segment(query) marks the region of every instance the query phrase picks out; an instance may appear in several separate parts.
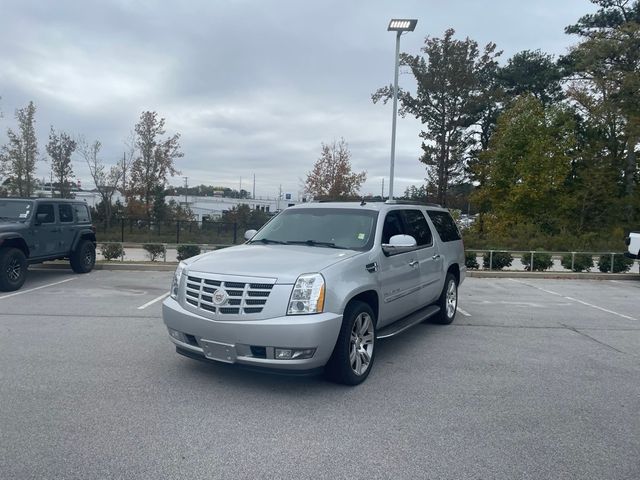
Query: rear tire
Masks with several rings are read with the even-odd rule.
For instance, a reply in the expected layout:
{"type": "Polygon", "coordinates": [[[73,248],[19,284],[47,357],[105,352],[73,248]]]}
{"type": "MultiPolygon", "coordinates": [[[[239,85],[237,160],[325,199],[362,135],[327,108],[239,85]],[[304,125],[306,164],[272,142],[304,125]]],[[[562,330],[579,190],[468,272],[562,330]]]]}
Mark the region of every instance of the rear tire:
{"type": "Polygon", "coordinates": [[[27,266],[26,257],[23,251],[17,248],[9,248],[0,249],[0,291],[14,291],[20,289],[26,280],[27,270],[27,266]]]}
{"type": "Polygon", "coordinates": [[[96,258],[95,245],[89,240],[81,240],[76,249],[70,256],[70,265],[74,272],[79,273],[89,273],[94,267],[96,258]]]}
{"type": "Polygon", "coordinates": [[[458,287],[456,278],[452,273],[448,273],[446,277],[444,287],[440,297],[436,305],[440,307],[440,312],[432,318],[432,322],[435,323],[445,325],[451,324],[454,320],[457,312],[458,294],[458,287]]]}
{"type": "Polygon", "coordinates": [[[376,320],[372,309],[368,304],[358,301],[353,301],[345,308],[341,329],[332,355],[325,368],[325,375],[332,381],[348,385],[357,385],[363,382],[368,376],[372,368],[375,356],[376,328],[376,320]]]}

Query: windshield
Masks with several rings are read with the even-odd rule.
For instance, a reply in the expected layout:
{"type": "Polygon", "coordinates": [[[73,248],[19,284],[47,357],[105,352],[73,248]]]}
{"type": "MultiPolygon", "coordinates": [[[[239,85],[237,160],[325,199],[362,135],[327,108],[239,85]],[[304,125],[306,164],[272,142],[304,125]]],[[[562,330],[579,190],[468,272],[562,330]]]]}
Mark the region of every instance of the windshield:
{"type": "Polygon", "coordinates": [[[0,199],[0,220],[10,220],[23,221],[28,219],[31,214],[33,202],[29,201],[24,201],[4,200],[0,199]]]}
{"type": "Polygon", "coordinates": [[[378,212],[364,209],[310,208],[285,210],[266,225],[252,238],[250,243],[301,244],[312,246],[358,250],[369,250],[372,246],[378,212]]]}

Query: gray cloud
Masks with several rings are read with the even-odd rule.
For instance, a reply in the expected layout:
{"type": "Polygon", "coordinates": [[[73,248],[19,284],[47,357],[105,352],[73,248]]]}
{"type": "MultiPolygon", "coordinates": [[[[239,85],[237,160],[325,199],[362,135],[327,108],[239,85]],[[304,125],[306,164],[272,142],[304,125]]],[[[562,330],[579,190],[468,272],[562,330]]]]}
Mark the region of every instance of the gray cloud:
{"type": "MultiPolygon", "coordinates": [[[[32,100],[36,103],[40,149],[43,154],[49,127],[102,140],[104,159],[114,162],[121,157],[125,139],[143,110],[152,109],[167,119],[167,133],[181,132],[184,157],[177,167],[194,183],[213,183],[237,188],[241,176],[246,189],[255,173],[257,195],[275,195],[279,187],[294,194],[319,154],[321,143],[344,137],[351,146],[353,169],[369,171],[364,192],[379,193],[382,178],[388,176],[391,106],[372,105],[369,94],[392,79],[394,38],[385,28],[390,17],[418,17],[418,30],[402,37],[402,51],[417,53],[426,35],[440,36],[447,27],[454,27],[460,37],[468,36],[483,44],[494,40],[506,58],[519,50],[539,48],[559,55],[575,40],[563,34],[563,27],[594,8],[586,0],[524,2],[455,0],[448,2],[416,0],[378,1],[190,1],[175,5],[160,1],[42,1],[4,0],[0,20],[0,107],[4,113],[0,129],[13,125],[12,112],[32,100]]],[[[408,118],[399,120],[395,191],[400,192],[409,184],[422,182],[425,170],[417,160],[420,154],[419,122],[408,118]]],[[[88,172],[78,157],[74,168],[85,185],[89,183],[88,172]]],[[[412,88],[411,75],[401,75],[401,85],[412,88]]],[[[41,163],[38,175],[47,176],[47,164],[41,163]]]]}

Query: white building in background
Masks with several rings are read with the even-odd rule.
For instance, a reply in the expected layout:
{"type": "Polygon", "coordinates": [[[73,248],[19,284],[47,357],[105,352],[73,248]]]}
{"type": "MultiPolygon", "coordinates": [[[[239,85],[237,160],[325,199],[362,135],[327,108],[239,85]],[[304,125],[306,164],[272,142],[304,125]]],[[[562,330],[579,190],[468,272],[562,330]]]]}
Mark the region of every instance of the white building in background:
{"type": "MultiPolygon", "coordinates": [[[[186,200],[186,204],[194,215],[197,221],[201,221],[203,217],[212,220],[216,220],[222,217],[223,212],[231,209],[240,205],[248,205],[251,210],[258,210],[268,213],[275,213],[288,207],[304,202],[304,198],[302,201],[292,199],[293,196],[289,194],[283,194],[281,199],[274,198],[242,199],[213,196],[187,196],[186,200]]],[[[88,206],[95,208],[101,201],[101,197],[97,191],[74,191],[75,199],[86,202],[88,206]]],[[[165,202],[168,203],[173,200],[178,204],[184,207],[185,203],[185,195],[178,196],[165,196],[165,202]]],[[[121,203],[125,204],[125,198],[117,191],[111,200],[115,203],[119,199],[121,203]]],[[[43,190],[35,193],[39,196],[47,197],[51,196],[51,192],[43,190]]]]}
{"type": "MultiPolygon", "coordinates": [[[[242,199],[222,197],[200,196],[187,196],[186,203],[198,221],[202,221],[203,217],[213,220],[219,219],[224,212],[240,205],[248,205],[251,210],[259,210],[268,213],[274,213],[290,206],[296,205],[303,202],[297,200],[293,200],[291,195],[283,194],[283,199],[264,199],[260,198],[256,199],[242,199]]],[[[166,196],[167,203],[172,200],[183,206],[185,205],[185,196],[166,196]]]]}

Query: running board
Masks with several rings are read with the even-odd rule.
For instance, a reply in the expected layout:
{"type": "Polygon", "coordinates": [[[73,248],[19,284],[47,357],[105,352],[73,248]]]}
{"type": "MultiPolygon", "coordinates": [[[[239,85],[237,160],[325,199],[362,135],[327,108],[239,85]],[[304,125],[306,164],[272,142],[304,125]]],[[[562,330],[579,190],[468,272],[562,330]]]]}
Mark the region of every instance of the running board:
{"type": "Polygon", "coordinates": [[[376,337],[378,339],[388,338],[396,335],[406,330],[415,325],[424,321],[440,312],[440,307],[433,305],[431,305],[415,312],[412,314],[397,321],[392,324],[385,327],[380,331],[378,333],[376,337]]]}

